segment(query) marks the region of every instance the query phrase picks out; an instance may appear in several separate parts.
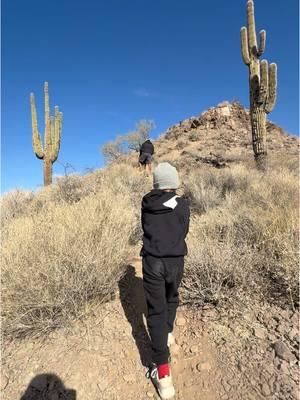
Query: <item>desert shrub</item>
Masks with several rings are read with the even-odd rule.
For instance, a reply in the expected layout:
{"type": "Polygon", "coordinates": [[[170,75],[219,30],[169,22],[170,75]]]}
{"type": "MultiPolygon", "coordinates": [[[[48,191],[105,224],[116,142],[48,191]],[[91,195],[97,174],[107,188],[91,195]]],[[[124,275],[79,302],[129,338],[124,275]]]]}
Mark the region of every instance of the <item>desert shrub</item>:
{"type": "Polygon", "coordinates": [[[2,211],[1,215],[2,221],[2,226],[5,221],[8,222],[13,218],[17,218],[23,215],[31,215],[45,210],[50,204],[69,203],[73,203],[79,201],[91,193],[95,193],[95,188],[92,184],[91,180],[86,176],[82,176],[75,174],[71,174],[71,175],[59,178],[50,186],[40,188],[38,191],[34,192],[19,191],[10,193],[1,199],[1,205],[2,211]]]}
{"type": "Polygon", "coordinates": [[[253,250],[245,245],[237,247],[234,242],[231,231],[227,229],[226,234],[222,229],[214,236],[207,235],[200,227],[202,223],[197,216],[193,223],[199,225],[193,230],[189,245],[190,249],[188,258],[187,259],[185,276],[183,281],[182,288],[184,302],[191,304],[202,304],[206,302],[217,304],[221,301],[228,299],[229,293],[234,291],[237,295],[248,289],[251,282],[251,277],[253,266],[253,250]]]}
{"type": "Polygon", "coordinates": [[[121,156],[125,154],[126,154],[127,150],[124,144],[124,137],[120,136],[116,136],[118,137],[113,141],[111,141],[107,142],[103,147],[102,145],[101,151],[107,163],[110,163],[116,160],[121,156]]]}
{"type": "Polygon", "coordinates": [[[0,201],[1,215],[1,226],[10,222],[12,219],[17,218],[24,214],[28,208],[34,196],[33,192],[23,191],[18,189],[7,193],[2,196],[0,201]]]}
{"type": "Polygon", "coordinates": [[[189,186],[189,190],[186,190],[187,197],[190,199],[191,206],[193,210],[196,210],[196,212],[203,213],[207,212],[209,208],[215,207],[219,205],[221,201],[220,194],[218,188],[213,186],[205,186],[205,184],[196,182],[191,179],[189,186]]]}
{"type": "Polygon", "coordinates": [[[194,212],[202,214],[207,212],[210,209],[219,206],[226,198],[226,197],[236,192],[245,190],[249,182],[249,175],[246,170],[237,166],[231,169],[217,170],[210,167],[203,166],[201,169],[196,169],[192,170],[184,181],[184,186],[186,195],[194,212]]]}
{"type": "Polygon", "coordinates": [[[136,127],[135,131],[131,132],[126,135],[126,139],[128,146],[130,150],[138,151],[140,150],[140,146],[148,139],[149,139],[150,132],[155,128],[155,124],[154,121],[150,120],[140,120],[136,125],[136,127]]]}
{"type": "Polygon", "coordinates": [[[194,142],[198,141],[199,139],[199,132],[198,132],[194,130],[190,132],[188,137],[189,141],[194,142]]]}
{"type": "Polygon", "coordinates": [[[149,135],[151,131],[155,128],[155,123],[151,120],[141,120],[136,124],[136,128],[135,130],[124,135],[117,136],[115,140],[107,142],[101,149],[101,151],[107,163],[114,162],[121,158],[125,156],[132,150],[136,151],[136,152],[140,150],[140,147],[145,140],[149,139],[149,135]]]}
{"type": "Polygon", "coordinates": [[[186,141],[184,140],[178,140],[176,144],[175,148],[180,150],[185,148],[186,146],[186,141]]]}
{"type": "Polygon", "coordinates": [[[93,192],[93,187],[87,184],[90,183],[86,177],[76,174],[72,174],[67,176],[58,178],[56,184],[53,188],[53,201],[60,202],[74,203],[79,201],[88,195],[93,192]]]}
{"type": "Polygon", "coordinates": [[[142,196],[151,190],[152,186],[152,181],[139,172],[138,168],[133,168],[129,165],[125,164],[115,164],[107,168],[107,172],[104,176],[103,184],[110,187],[113,192],[118,193],[128,193],[130,200],[130,205],[134,213],[135,225],[129,239],[131,245],[137,244],[142,239],[141,216],[141,202],[142,196]]]}
{"type": "Polygon", "coordinates": [[[279,302],[294,307],[298,301],[298,189],[297,178],[287,170],[262,175],[254,170],[250,171],[240,166],[228,171],[219,171],[211,169],[209,177],[206,170],[203,175],[199,172],[196,179],[191,176],[190,192],[194,197],[193,203],[194,211],[199,207],[199,214],[195,213],[191,223],[190,244],[190,251],[187,261],[186,272],[183,285],[183,293],[184,301],[194,304],[200,304],[207,301],[217,302],[229,298],[241,298],[245,294],[258,296],[271,302],[279,302]],[[204,181],[208,187],[215,187],[215,191],[200,191],[204,181]],[[212,204],[208,205],[210,198],[208,192],[212,198],[212,204]]]}
{"type": "Polygon", "coordinates": [[[125,164],[113,164],[103,170],[99,170],[83,177],[72,175],[60,179],[56,184],[42,189],[34,195],[28,207],[15,218],[11,219],[3,231],[2,266],[2,303],[3,331],[5,335],[11,336],[42,333],[67,324],[69,320],[80,316],[86,303],[93,299],[100,303],[113,293],[131,251],[130,245],[136,244],[141,239],[140,216],[141,196],[151,189],[151,181],[132,166],[125,164]]]}
{"type": "Polygon", "coordinates": [[[268,157],[268,162],[269,168],[271,171],[275,171],[279,172],[284,170],[288,170],[292,175],[299,176],[299,156],[298,154],[292,155],[288,155],[288,156],[284,153],[282,154],[274,153],[274,155],[271,151],[268,157]]]}
{"type": "Polygon", "coordinates": [[[51,204],[46,211],[35,215],[24,216],[12,221],[6,230],[2,253],[2,304],[3,330],[5,335],[23,335],[30,332],[39,333],[64,325],[71,319],[81,316],[82,308],[90,299],[95,298],[100,302],[106,299],[114,290],[128,256],[128,239],[134,227],[134,217],[128,195],[124,193],[114,193],[107,189],[73,204],[63,203],[59,205],[51,204]]]}

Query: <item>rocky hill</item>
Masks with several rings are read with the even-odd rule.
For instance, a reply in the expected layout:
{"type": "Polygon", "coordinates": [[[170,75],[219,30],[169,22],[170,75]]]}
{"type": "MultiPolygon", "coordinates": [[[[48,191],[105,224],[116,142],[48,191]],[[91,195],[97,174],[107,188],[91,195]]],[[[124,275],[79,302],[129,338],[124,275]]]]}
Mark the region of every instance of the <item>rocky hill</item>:
{"type": "MultiPolygon", "coordinates": [[[[218,168],[221,168],[233,163],[253,160],[250,119],[249,110],[245,108],[238,102],[224,102],[215,107],[211,108],[197,116],[192,117],[182,121],[170,127],[156,142],[156,154],[159,159],[167,157],[170,161],[184,165],[188,165],[200,163],[206,163],[218,168]]],[[[268,150],[270,159],[275,159],[282,156],[294,158],[298,156],[299,140],[296,136],[288,135],[283,129],[270,121],[267,121],[267,138],[268,150]]]]}

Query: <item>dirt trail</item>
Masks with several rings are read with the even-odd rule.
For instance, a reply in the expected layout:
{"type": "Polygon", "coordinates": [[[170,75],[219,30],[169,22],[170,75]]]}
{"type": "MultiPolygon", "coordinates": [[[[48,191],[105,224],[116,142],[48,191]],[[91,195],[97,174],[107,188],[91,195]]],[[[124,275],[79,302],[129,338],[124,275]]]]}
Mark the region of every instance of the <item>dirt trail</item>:
{"type": "MultiPolygon", "coordinates": [[[[119,283],[119,290],[114,300],[93,311],[87,319],[74,325],[71,329],[54,332],[46,340],[28,340],[6,344],[2,356],[2,398],[8,400],[43,400],[73,399],[82,400],[97,400],[95,399],[121,400],[158,398],[152,384],[145,376],[146,368],[150,355],[150,346],[144,318],[146,308],[142,285],[141,268],[140,259],[136,259],[127,268],[126,274],[119,283]]],[[[217,383],[221,378],[217,368],[214,351],[207,335],[186,310],[180,309],[178,313],[177,324],[175,328],[176,343],[172,349],[172,367],[178,400],[189,399],[198,399],[215,400],[219,399],[217,383]]]]}
{"type": "MultiPolygon", "coordinates": [[[[152,384],[145,376],[150,357],[150,345],[145,322],[146,307],[142,283],[141,262],[138,257],[126,268],[126,273],[119,283],[115,299],[103,305],[91,305],[85,312],[86,317],[69,328],[51,333],[47,338],[36,340],[30,339],[3,344],[1,380],[2,400],[139,400],[159,398],[152,384]]],[[[299,352],[298,313],[268,305],[251,303],[250,309],[241,309],[240,305],[222,309],[205,306],[195,311],[181,306],[178,311],[175,329],[176,344],[171,347],[172,368],[176,393],[175,400],[261,400],[265,399],[292,400],[299,399],[298,383],[299,352]]]]}

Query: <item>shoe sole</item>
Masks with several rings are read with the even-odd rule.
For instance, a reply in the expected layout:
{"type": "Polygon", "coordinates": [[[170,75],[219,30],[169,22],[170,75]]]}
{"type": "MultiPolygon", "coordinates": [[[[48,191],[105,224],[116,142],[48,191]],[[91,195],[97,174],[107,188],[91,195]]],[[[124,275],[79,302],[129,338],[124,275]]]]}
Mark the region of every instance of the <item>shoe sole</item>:
{"type": "Polygon", "coordinates": [[[175,390],[176,389],[172,388],[169,393],[162,395],[161,391],[158,388],[158,392],[162,400],[167,400],[173,398],[175,395],[175,390]]]}

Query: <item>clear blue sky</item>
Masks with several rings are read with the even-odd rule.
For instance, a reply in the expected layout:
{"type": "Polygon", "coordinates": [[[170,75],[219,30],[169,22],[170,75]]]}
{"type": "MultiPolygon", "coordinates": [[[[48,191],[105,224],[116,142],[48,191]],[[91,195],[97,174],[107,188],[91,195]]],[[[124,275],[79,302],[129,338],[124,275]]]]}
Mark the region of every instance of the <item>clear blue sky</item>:
{"type": "MultiPolygon", "coordinates": [[[[248,107],[248,71],[241,58],[239,33],[240,27],[246,24],[246,0],[215,1],[181,0],[2,0],[2,192],[16,187],[33,189],[42,183],[42,162],[35,157],[32,148],[29,94],[34,91],[36,98],[40,132],[44,130],[43,81],[49,81],[51,107],[58,103],[64,114],[62,144],[58,160],[70,163],[81,173],[87,168],[103,167],[103,160],[98,148],[109,139],[133,129],[137,121],[144,118],[155,120],[157,127],[152,136],[156,136],[178,121],[198,113],[224,100],[238,99],[248,107]]],[[[278,64],[279,95],[276,107],[269,118],[291,133],[298,134],[298,56],[298,0],[255,0],[257,30],[267,29],[266,51],[263,57],[278,64]]],[[[54,167],[54,174],[63,174],[62,168],[57,162],[54,167]]]]}

